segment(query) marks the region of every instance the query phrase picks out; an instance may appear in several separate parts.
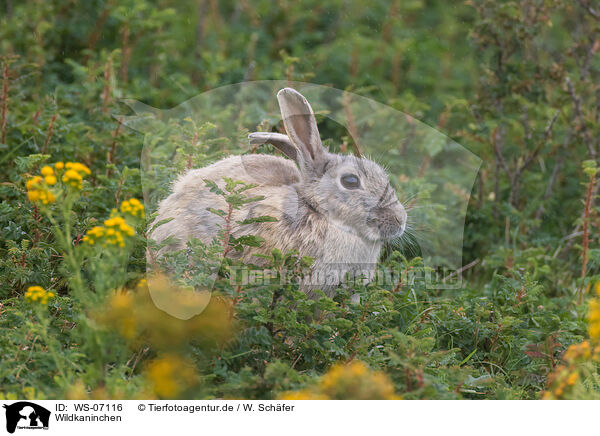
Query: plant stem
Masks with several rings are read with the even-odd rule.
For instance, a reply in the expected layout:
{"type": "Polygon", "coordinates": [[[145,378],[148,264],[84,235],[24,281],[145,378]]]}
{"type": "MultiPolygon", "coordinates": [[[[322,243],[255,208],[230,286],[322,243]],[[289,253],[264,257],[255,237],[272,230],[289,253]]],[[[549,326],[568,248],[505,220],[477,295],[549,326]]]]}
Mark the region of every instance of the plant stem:
{"type": "MultiPolygon", "coordinates": [[[[591,202],[594,190],[595,180],[595,175],[591,175],[587,187],[583,223],[583,240],[582,244],[583,248],[582,259],[581,278],[585,277],[587,270],[589,243],[589,219],[591,206],[591,202]]],[[[580,290],[578,298],[578,304],[581,304],[583,300],[584,286],[580,290]]]]}
{"type": "Polygon", "coordinates": [[[225,220],[226,222],[224,235],[223,240],[223,246],[224,252],[223,257],[226,257],[229,252],[231,249],[229,242],[231,230],[231,222],[232,218],[233,206],[230,202],[228,205],[228,212],[227,216],[225,220]]]}
{"type": "Polygon", "coordinates": [[[3,71],[2,101],[2,106],[0,122],[0,143],[5,144],[6,142],[6,130],[8,107],[8,100],[9,78],[9,68],[8,63],[5,63],[3,71]]]}
{"type": "Polygon", "coordinates": [[[55,122],[57,118],[57,114],[55,113],[52,118],[49,125],[48,130],[48,132],[45,141],[41,150],[41,154],[46,154],[47,148],[50,142],[53,135],[54,125],[55,122]]]}
{"type": "Polygon", "coordinates": [[[42,313],[42,310],[47,310],[47,307],[36,307],[36,316],[39,322],[41,327],[40,331],[40,335],[42,339],[47,346],[50,353],[54,361],[58,371],[66,387],[68,384],[66,374],[60,358],[57,352],[56,347],[61,348],[60,342],[57,344],[58,341],[48,335],[50,324],[47,318],[48,314],[46,313],[42,313]]]}
{"type": "Polygon", "coordinates": [[[50,211],[46,211],[46,215],[53,226],[55,234],[63,245],[65,250],[65,258],[74,275],[74,282],[71,287],[74,291],[76,296],[81,300],[83,296],[83,281],[81,275],[80,267],[77,261],[73,248],[71,231],[70,212],[73,201],[70,199],[66,201],[62,211],[64,223],[64,232],[62,231],[60,226],[50,211]]]}

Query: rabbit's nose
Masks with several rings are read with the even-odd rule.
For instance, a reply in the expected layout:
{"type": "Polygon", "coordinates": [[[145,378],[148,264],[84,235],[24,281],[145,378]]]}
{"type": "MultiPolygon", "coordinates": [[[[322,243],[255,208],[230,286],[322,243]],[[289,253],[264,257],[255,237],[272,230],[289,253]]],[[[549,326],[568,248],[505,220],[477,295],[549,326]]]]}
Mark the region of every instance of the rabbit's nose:
{"type": "Polygon", "coordinates": [[[404,232],[406,225],[407,217],[405,209],[400,202],[399,202],[384,208],[374,208],[369,215],[367,223],[369,226],[376,227],[382,239],[391,239],[401,236],[404,232]]]}
{"type": "Polygon", "coordinates": [[[395,211],[395,219],[396,223],[400,226],[401,229],[400,233],[402,233],[406,227],[407,215],[406,211],[403,205],[399,202],[396,207],[394,213],[395,211]]]}

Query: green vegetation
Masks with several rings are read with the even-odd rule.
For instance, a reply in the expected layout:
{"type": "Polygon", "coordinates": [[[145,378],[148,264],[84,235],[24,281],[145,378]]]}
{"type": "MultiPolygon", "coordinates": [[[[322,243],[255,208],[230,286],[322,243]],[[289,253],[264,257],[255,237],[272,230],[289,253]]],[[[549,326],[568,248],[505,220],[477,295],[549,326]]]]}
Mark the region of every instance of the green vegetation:
{"type": "MultiPolygon", "coordinates": [[[[0,4],[0,398],[458,398],[473,399],[600,398],[600,318],[600,255],[597,165],[600,154],[600,13],[589,0],[465,1],[263,1],[94,0],[77,8],[68,0],[4,2],[0,4]],[[116,114],[132,114],[121,101],[128,97],[165,110],[207,90],[233,83],[266,79],[313,82],[351,91],[398,109],[446,134],[484,160],[469,201],[463,251],[464,281],[460,289],[429,289],[418,281],[356,286],[362,303],[356,304],[345,287],[333,298],[306,299],[294,280],[278,284],[284,272],[294,277],[311,262],[293,253],[273,252],[266,260],[274,277],[247,285],[236,281],[238,271],[256,269],[231,258],[221,263],[222,253],[261,243],[259,238],[230,238],[225,230],[211,246],[192,239],[184,252],[171,254],[163,260],[176,275],[176,283],[154,276],[150,292],[146,282],[146,221],[154,211],[142,209],[142,152],[144,136],[126,127],[116,114]],[[178,320],[157,308],[157,304],[209,304],[201,314],[178,320]],[[185,268],[197,256],[211,268],[190,277],[185,268]],[[216,283],[210,303],[188,288],[216,283]]],[[[173,142],[187,159],[173,162],[180,169],[204,166],[229,153],[273,153],[267,146],[252,150],[242,132],[220,132],[218,140],[208,139],[213,125],[189,123],[177,132],[197,139],[199,146],[173,142]]],[[[381,266],[398,271],[424,271],[422,258],[389,247],[381,266]]],[[[173,173],[159,168],[153,176],[152,201],[165,195],[173,173]]],[[[231,179],[224,195],[231,207],[257,199],[245,197],[245,187],[231,179]]],[[[321,134],[337,148],[347,144],[347,131],[324,121],[321,134]]],[[[226,221],[228,211],[212,210],[226,221]]]]}

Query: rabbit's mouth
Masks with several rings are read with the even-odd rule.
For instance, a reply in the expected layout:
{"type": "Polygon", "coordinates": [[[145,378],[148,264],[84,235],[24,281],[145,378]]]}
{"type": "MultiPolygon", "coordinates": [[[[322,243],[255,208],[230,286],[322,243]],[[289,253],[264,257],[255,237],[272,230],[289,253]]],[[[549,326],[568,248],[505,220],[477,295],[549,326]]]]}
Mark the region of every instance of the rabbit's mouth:
{"type": "Polygon", "coordinates": [[[406,212],[403,206],[399,202],[389,207],[376,207],[370,211],[367,224],[371,228],[377,228],[381,240],[389,240],[400,237],[405,232],[407,217],[406,212]]]}

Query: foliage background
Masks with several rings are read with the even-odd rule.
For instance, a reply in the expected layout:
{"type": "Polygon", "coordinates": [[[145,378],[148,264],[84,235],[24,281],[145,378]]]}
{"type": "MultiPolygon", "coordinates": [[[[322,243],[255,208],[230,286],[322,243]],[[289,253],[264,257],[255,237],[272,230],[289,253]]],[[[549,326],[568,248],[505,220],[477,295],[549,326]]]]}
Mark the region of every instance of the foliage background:
{"type": "MultiPolygon", "coordinates": [[[[392,391],[406,398],[539,398],[554,386],[550,376],[563,368],[563,351],[588,337],[586,318],[588,295],[598,279],[598,223],[595,174],[584,171],[583,162],[599,159],[600,87],[599,83],[600,11],[591,1],[534,0],[445,2],[433,0],[392,1],[240,1],[108,0],[83,3],[71,0],[0,2],[0,54],[2,58],[0,209],[0,394],[11,397],[166,397],[170,396],[272,398],[291,391],[334,398],[386,397],[392,391]],[[141,198],[140,165],[142,136],[121,126],[111,114],[127,112],[118,100],[131,97],[166,109],[215,86],[259,79],[287,79],[325,84],[364,95],[403,111],[449,135],[484,160],[470,200],[464,244],[465,286],[458,290],[434,291],[404,283],[389,289],[365,288],[363,305],[352,305],[343,291],[335,301],[309,302],[292,289],[262,288],[243,289],[223,283],[214,323],[200,320],[175,327],[150,308],[137,317],[120,314],[118,307],[142,307],[149,302],[141,290],[114,294],[91,282],[77,289],[56,233],[40,210],[27,201],[25,183],[45,162],[80,161],[93,170],[73,208],[73,244],[129,197],[141,198]],[[27,303],[22,296],[34,284],[54,291],[58,296],[43,312],[27,303]],[[385,387],[374,393],[343,380],[374,376],[385,387]],[[102,318],[115,325],[131,317],[139,328],[135,334],[103,327],[102,318]],[[157,331],[177,332],[177,350],[172,350],[157,331]],[[347,374],[335,364],[363,360],[371,373],[351,364],[347,374]],[[328,315],[314,321],[305,317],[316,305],[328,315]],[[298,308],[295,319],[284,309],[292,303],[298,308]]],[[[128,248],[117,288],[135,288],[145,269],[143,226],[139,226],[137,240],[128,248]]],[[[589,361],[574,389],[558,394],[587,399],[597,394],[597,367],[589,361]]],[[[391,267],[422,268],[418,259],[407,259],[400,253],[391,253],[384,262],[391,267]]],[[[81,268],[109,264],[106,255],[80,253],[81,268]]],[[[208,149],[192,163],[200,166],[218,158],[208,149]]],[[[337,139],[345,134],[331,125],[323,135],[337,139]]],[[[274,253],[274,268],[286,258],[292,264],[301,260],[274,253]]],[[[237,152],[249,152],[249,146],[240,141],[237,152]]]]}

